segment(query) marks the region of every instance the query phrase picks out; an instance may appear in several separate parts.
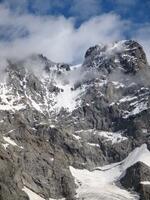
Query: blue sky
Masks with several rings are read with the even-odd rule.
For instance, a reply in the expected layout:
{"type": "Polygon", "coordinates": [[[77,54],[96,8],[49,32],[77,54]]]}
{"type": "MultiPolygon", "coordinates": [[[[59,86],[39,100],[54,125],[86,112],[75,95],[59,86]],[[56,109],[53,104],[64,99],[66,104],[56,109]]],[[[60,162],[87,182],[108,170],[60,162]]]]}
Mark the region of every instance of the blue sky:
{"type": "Polygon", "coordinates": [[[21,51],[23,56],[33,53],[43,53],[51,59],[55,61],[75,63],[79,62],[83,59],[84,53],[89,46],[99,43],[107,43],[122,39],[136,39],[144,46],[149,58],[150,34],[150,0],[0,0],[0,47],[4,49],[4,51],[0,50],[0,56],[18,56],[18,51],[21,51]]]}
{"type": "Polygon", "coordinates": [[[1,0],[0,2],[11,8],[14,12],[18,12],[22,13],[27,12],[32,13],[36,15],[63,15],[68,18],[69,17],[74,17],[78,19],[79,24],[83,21],[93,16],[99,15],[103,13],[114,12],[118,14],[123,18],[129,20],[140,25],[140,23],[149,23],[150,21],[150,1],[148,0],[1,0]]]}

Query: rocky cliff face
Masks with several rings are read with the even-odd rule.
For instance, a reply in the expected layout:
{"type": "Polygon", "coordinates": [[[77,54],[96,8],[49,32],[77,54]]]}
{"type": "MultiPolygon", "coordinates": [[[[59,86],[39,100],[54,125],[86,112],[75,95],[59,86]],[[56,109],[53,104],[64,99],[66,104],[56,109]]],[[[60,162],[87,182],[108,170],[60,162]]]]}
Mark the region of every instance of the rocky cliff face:
{"type": "Polygon", "coordinates": [[[87,50],[83,64],[76,66],[72,66],[62,63],[54,63],[41,55],[33,55],[23,60],[9,60],[3,72],[4,79],[0,84],[0,178],[0,199],[5,200],[35,200],[41,200],[64,199],[69,200],[78,199],[92,200],[108,199],[114,200],[143,199],[148,200],[149,196],[148,192],[150,183],[146,178],[143,167],[137,167],[138,163],[143,163],[139,166],[146,166],[148,174],[150,166],[150,116],[150,69],[143,49],[136,41],[121,41],[114,44],[107,46],[98,45],[87,50]],[[147,183],[143,187],[139,186],[141,182],[147,183]],[[140,173],[140,178],[136,174],[140,173]],[[138,181],[138,187],[135,185],[138,181]]]}
{"type": "Polygon", "coordinates": [[[122,176],[121,183],[122,185],[129,189],[132,188],[134,188],[135,191],[140,192],[140,195],[142,200],[150,198],[150,185],[148,184],[150,181],[150,168],[148,166],[141,162],[137,162],[137,163],[127,169],[126,174],[123,178],[122,176]]]}

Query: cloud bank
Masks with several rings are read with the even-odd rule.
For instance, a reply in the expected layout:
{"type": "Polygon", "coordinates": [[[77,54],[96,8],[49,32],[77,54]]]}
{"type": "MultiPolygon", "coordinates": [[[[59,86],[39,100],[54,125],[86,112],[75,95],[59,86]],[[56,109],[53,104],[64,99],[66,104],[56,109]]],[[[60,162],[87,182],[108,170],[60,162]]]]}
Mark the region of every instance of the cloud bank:
{"type": "MultiPolygon", "coordinates": [[[[125,34],[131,27],[131,22],[121,19],[119,15],[112,13],[97,15],[86,20],[81,23],[79,27],[76,27],[76,17],[65,18],[64,16],[36,15],[31,13],[25,12],[20,12],[20,7],[26,8],[25,0],[19,5],[18,12],[14,12],[5,4],[0,4],[0,57],[2,58],[17,57],[21,58],[33,54],[42,54],[46,56],[53,61],[58,62],[77,63],[82,62],[85,52],[90,46],[101,43],[105,43],[105,44],[126,38],[125,34]]],[[[147,26],[139,29],[133,37],[134,38],[139,40],[144,46],[148,53],[150,44],[149,36],[148,36],[150,27],[148,24],[147,26]],[[142,35],[146,35],[146,37],[142,35]]],[[[87,0],[91,3],[91,7],[94,9],[97,4],[96,1],[87,0]]],[[[78,6],[81,6],[76,4],[76,7],[74,7],[74,12],[78,10],[78,6]]],[[[79,3],[85,2],[83,0],[79,3]]],[[[16,2],[18,0],[12,0],[16,2]]]]}
{"type": "Polygon", "coordinates": [[[1,6],[0,9],[1,16],[0,21],[0,26],[6,28],[0,29],[0,33],[1,37],[8,35],[9,40],[1,39],[0,46],[0,56],[4,57],[13,56],[19,57],[22,56],[26,56],[33,53],[41,53],[45,55],[54,61],[65,62],[69,62],[71,63],[80,61],[86,50],[92,45],[99,43],[108,43],[123,38],[124,28],[127,23],[126,21],[122,21],[118,15],[110,13],[99,16],[94,17],[84,22],[77,28],[75,26],[75,18],[66,18],[62,16],[55,17],[53,16],[39,16],[28,14],[15,14],[11,12],[8,8],[1,6]]]}

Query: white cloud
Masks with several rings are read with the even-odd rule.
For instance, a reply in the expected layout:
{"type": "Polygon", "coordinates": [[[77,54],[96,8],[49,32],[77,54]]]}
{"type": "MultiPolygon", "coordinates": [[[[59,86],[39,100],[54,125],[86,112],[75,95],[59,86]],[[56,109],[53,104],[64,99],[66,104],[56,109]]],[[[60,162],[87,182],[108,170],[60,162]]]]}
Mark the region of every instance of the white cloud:
{"type": "Polygon", "coordinates": [[[0,25],[11,26],[17,27],[13,33],[13,41],[5,42],[1,40],[0,45],[0,57],[17,56],[26,56],[33,53],[41,53],[45,55],[49,58],[55,61],[64,62],[76,62],[80,61],[84,55],[85,51],[92,45],[99,43],[106,43],[115,41],[123,38],[123,33],[126,28],[126,22],[120,19],[118,15],[110,13],[101,15],[93,18],[85,22],[83,22],[79,28],[75,27],[74,19],[72,18],[67,19],[62,16],[58,17],[48,16],[37,16],[29,14],[25,14],[19,15],[10,12],[10,10],[6,8],[2,6],[0,8],[0,25]],[[18,30],[28,32],[28,36],[21,38],[15,36],[18,35],[18,30]]]}
{"type": "MultiPolygon", "coordinates": [[[[15,57],[22,57],[27,56],[34,53],[42,53],[50,59],[57,62],[68,62],[70,63],[81,62],[84,56],[85,52],[89,47],[99,43],[109,43],[117,40],[124,39],[124,32],[127,31],[131,24],[128,22],[121,19],[117,14],[113,13],[102,14],[98,16],[93,17],[88,20],[83,22],[80,27],[76,28],[75,23],[75,18],[66,18],[62,16],[57,17],[51,16],[42,16],[34,15],[27,13],[23,13],[25,14],[11,12],[9,8],[5,6],[0,6],[0,57],[6,58],[14,56],[15,57]],[[3,36],[4,36],[10,39],[9,41],[2,40],[3,36]]],[[[146,24],[139,28],[137,26],[135,31],[130,35],[142,44],[147,55],[149,63],[150,61],[150,24],[146,24]]],[[[17,0],[13,0],[14,2],[19,1],[17,0]]]]}

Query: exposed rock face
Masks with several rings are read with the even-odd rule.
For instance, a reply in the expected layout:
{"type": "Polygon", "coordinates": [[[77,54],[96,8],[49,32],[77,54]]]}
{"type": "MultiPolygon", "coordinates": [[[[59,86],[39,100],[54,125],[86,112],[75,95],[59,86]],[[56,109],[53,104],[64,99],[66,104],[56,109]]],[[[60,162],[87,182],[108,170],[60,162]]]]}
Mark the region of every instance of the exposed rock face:
{"type": "MultiPolygon", "coordinates": [[[[27,187],[42,198],[47,199],[64,198],[68,200],[78,199],[82,199],[82,195],[76,196],[77,186],[82,188],[82,184],[75,182],[73,175],[70,170],[70,166],[84,171],[85,169],[91,171],[98,167],[124,160],[134,149],[145,143],[148,149],[143,151],[150,149],[150,86],[149,78],[150,70],[143,48],[136,42],[132,41],[122,41],[109,46],[96,46],[89,49],[86,53],[83,65],[77,66],[72,66],[62,63],[54,63],[50,61],[45,57],[41,55],[34,55],[24,60],[19,61],[17,60],[9,61],[5,71],[5,81],[0,84],[0,160],[2,176],[0,176],[0,199],[6,199],[6,192],[13,194],[7,196],[7,200],[28,199],[27,195],[22,191],[23,187],[27,187]]],[[[112,194],[112,200],[116,198],[122,200],[135,199],[129,192],[119,189],[120,195],[112,194]]],[[[148,194],[148,186],[146,185],[134,189],[146,198],[148,194]]],[[[96,199],[109,199],[105,193],[94,197],[96,199]]],[[[134,175],[134,171],[131,166],[127,171],[125,180],[130,169],[134,175]]],[[[132,183],[131,179],[128,179],[130,186],[132,183]]],[[[112,187],[113,183],[111,182],[108,187],[112,187]]],[[[137,170],[141,171],[141,164],[137,170]]]]}
{"type": "Polygon", "coordinates": [[[140,199],[143,200],[149,200],[150,198],[150,184],[144,184],[149,182],[150,183],[150,168],[146,165],[143,163],[139,162],[135,164],[134,165],[127,169],[126,174],[120,181],[123,186],[128,189],[133,189],[138,192],[139,192],[141,197],[140,199]]]}
{"type": "Polygon", "coordinates": [[[146,200],[150,199],[150,185],[141,185],[141,189],[140,192],[141,196],[141,200],[146,200]]]}
{"type": "Polygon", "coordinates": [[[111,73],[112,69],[113,69],[117,67],[121,64],[122,70],[126,73],[135,73],[140,70],[146,67],[147,63],[146,56],[144,51],[141,45],[134,41],[128,40],[130,41],[122,41],[118,43],[114,44],[114,46],[101,46],[97,45],[94,47],[89,48],[85,55],[85,59],[84,64],[88,67],[96,67],[105,72],[111,73]]]}
{"type": "Polygon", "coordinates": [[[9,156],[4,152],[6,151],[1,150],[0,155],[0,199],[3,200],[15,200],[13,199],[20,200],[29,200],[28,196],[21,190],[21,187],[23,187],[20,176],[21,172],[21,168],[17,167],[19,166],[14,166],[14,165],[11,160],[10,156],[9,156]]]}

